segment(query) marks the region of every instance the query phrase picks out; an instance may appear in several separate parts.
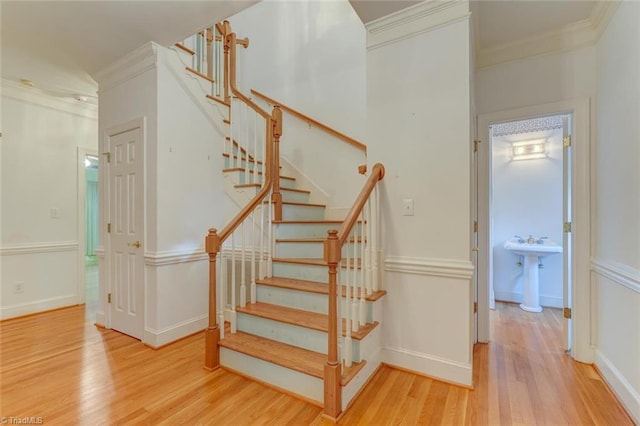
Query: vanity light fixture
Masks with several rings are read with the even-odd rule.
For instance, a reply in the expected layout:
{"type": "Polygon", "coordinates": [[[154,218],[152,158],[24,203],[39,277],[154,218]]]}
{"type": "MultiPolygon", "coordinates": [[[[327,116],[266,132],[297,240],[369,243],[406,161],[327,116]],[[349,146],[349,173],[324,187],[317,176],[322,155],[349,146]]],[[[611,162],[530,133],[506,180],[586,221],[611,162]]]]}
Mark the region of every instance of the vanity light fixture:
{"type": "Polygon", "coordinates": [[[513,159],[516,160],[543,158],[546,156],[545,151],[546,149],[544,140],[532,140],[534,141],[517,142],[512,144],[512,149],[513,159]]]}

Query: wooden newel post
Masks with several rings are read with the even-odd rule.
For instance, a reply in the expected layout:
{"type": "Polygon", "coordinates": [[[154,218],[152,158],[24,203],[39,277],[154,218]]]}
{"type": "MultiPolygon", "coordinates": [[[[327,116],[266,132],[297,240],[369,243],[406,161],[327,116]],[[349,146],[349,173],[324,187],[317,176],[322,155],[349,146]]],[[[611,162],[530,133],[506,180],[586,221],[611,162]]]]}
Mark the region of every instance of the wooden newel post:
{"type": "Polygon", "coordinates": [[[274,169],[273,178],[273,189],[272,198],[274,205],[274,219],[278,221],[282,220],[282,195],[280,191],[280,160],[279,149],[280,137],[282,134],[282,112],[279,106],[275,105],[272,112],[274,145],[273,150],[273,165],[274,169]]]}
{"type": "Polygon", "coordinates": [[[327,363],[324,368],[324,415],[336,420],[341,411],[341,393],[342,389],[341,384],[341,377],[342,373],[341,364],[338,358],[338,318],[337,305],[338,299],[337,266],[341,259],[341,248],[339,243],[337,230],[330,230],[328,233],[328,238],[324,243],[324,259],[327,261],[329,269],[329,278],[328,313],[329,320],[328,337],[328,354],[327,363]]]}
{"type": "Polygon", "coordinates": [[[208,326],[205,333],[205,368],[209,370],[217,369],[220,365],[219,356],[219,348],[218,344],[220,339],[219,327],[217,323],[216,302],[216,259],[217,255],[220,250],[220,239],[217,234],[217,230],[212,228],[205,239],[205,248],[209,256],[210,267],[209,278],[209,293],[208,326]]]}

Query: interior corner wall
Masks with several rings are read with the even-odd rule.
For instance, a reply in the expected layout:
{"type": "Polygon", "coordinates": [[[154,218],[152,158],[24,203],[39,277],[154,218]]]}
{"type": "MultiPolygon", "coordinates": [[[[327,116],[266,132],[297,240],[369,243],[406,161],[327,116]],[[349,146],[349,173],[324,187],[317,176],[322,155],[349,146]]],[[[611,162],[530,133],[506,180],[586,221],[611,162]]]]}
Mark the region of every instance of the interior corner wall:
{"type": "Polygon", "coordinates": [[[388,293],[384,300],[383,343],[384,362],[460,384],[471,385],[472,342],[472,291],[471,280],[473,269],[470,259],[470,160],[471,142],[470,51],[469,22],[464,9],[459,20],[370,48],[367,55],[367,79],[368,95],[367,108],[369,156],[371,162],[382,162],[387,170],[381,189],[383,240],[385,251],[385,288],[388,293]],[[405,199],[413,200],[414,212],[411,216],[403,215],[405,199]]]}
{"type": "Polygon", "coordinates": [[[597,102],[596,109],[597,123],[596,146],[597,151],[596,170],[596,245],[592,263],[596,313],[594,343],[596,347],[596,364],[615,393],[636,422],[640,424],[640,219],[640,110],[640,26],[640,2],[620,2],[617,10],[597,45],[597,102]]]}
{"type": "Polygon", "coordinates": [[[27,88],[7,87],[3,81],[2,108],[2,152],[0,169],[2,186],[0,191],[1,223],[0,257],[1,273],[0,320],[79,303],[78,261],[79,256],[78,227],[78,168],[77,147],[96,150],[98,138],[95,110],[88,115],[71,112],[76,106],[67,101],[41,94],[27,88]]]}

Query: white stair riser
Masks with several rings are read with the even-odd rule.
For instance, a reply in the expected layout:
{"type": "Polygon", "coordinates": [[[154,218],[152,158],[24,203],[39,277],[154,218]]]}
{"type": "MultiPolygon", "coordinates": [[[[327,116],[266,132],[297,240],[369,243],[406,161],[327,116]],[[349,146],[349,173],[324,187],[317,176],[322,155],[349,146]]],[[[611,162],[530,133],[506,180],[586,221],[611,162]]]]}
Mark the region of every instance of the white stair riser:
{"type": "MultiPolygon", "coordinates": [[[[323,250],[324,246],[322,241],[318,241],[316,242],[276,242],[276,257],[289,258],[323,258],[324,253],[323,250]]],[[[353,258],[354,245],[347,243],[343,246],[342,253],[342,258],[345,260],[348,254],[350,258],[353,258]]],[[[356,248],[356,258],[360,257],[360,247],[359,244],[356,248]]]]}
{"type": "Polygon", "coordinates": [[[295,264],[279,262],[274,261],[272,269],[273,271],[273,276],[305,280],[313,281],[326,282],[328,281],[328,268],[325,266],[307,265],[301,264],[295,264]]]}
{"type": "MultiPolygon", "coordinates": [[[[257,284],[257,301],[275,305],[283,306],[317,313],[328,314],[328,303],[326,294],[313,293],[283,288],[262,285],[257,284]]],[[[374,322],[374,311],[377,312],[381,309],[376,309],[376,303],[368,301],[365,303],[366,309],[366,318],[368,323],[374,322]]],[[[345,315],[346,303],[346,298],[341,298],[341,311],[343,316],[345,315]]],[[[350,299],[351,304],[354,299],[350,299]]]]}
{"type": "Polygon", "coordinates": [[[294,325],[242,313],[238,313],[238,330],[255,335],[312,351],[327,354],[327,333],[294,325]]]}
{"type": "Polygon", "coordinates": [[[322,404],[324,387],[322,379],[292,370],[222,347],[220,350],[220,357],[221,365],[274,386],[299,395],[322,404]]]}
{"type": "MultiPolygon", "coordinates": [[[[309,200],[309,193],[300,192],[296,191],[290,191],[285,188],[281,188],[281,193],[283,202],[303,203],[307,203],[309,200]]],[[[244,189],[252,191],[253,195],[257,194],[261,188],[257,187],[252,187],[248,188],[242,188],[244,189]]]]}
{"type": "MultiPolygon", "coordinates": [[[[225,172],[225,175],[230,175],[233,179],[236,184],[255,183],[263,183],[263,175],[259,174],[256,182],[255,177],[255,173],[248,173],[249,179],[246,179],[246,174],[244,170],[234,170],[225,172]]],[[[280,178],[280,184],[281,188],[295,188],[295,180],[290,179],[280,178]]]]}
{"type": "MultiPolygon", "coordinates": [[[[340,223],[282,223],[276,225],[276,234],[277,238],[327,238],[329,230],[333,229],[338,230],[340,227],[340,223]]],[[[355,227],[360,227],[360,223],[353,226],[355,227]]]]}
{"type": "Polygon", "coordinates": [[[325,208],[323,207],[310,206],[294,205],[288,205],[284,204],[282,214],[283,220],[324,220],[325,208]]]}
{"type": "MultiPolygon", "coordinates": [[[[254,316],[242,313],[238,313],[238,330],[247,333],[316,352],[326,354],[328,350],[328,342],[327,333],[303,327],[254,316]]],[[[352,338],[352,356],[353,361],[357,362],[361,361],[360,354],[360,341],[352,338]]]]}
{"type": "MultiPolygon", "coordinates": [[[[232,158],[225,156],[224,159],[224,168],[240,168],[245,169],[246,165],[246,160],[242,158],[232,158]]],[[[255,166],[259,171],[263,165],[259,163],[256,167],[254,161],[249,161],[248,167],[251,171],[255,166]]]]}

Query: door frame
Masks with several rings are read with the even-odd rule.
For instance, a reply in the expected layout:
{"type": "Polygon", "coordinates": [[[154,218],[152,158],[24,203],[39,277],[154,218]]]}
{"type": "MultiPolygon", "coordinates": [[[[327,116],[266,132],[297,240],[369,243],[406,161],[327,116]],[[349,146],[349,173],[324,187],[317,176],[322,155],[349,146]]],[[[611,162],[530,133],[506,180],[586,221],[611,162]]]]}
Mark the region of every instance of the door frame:
{"type": "MultiPolygon", "coordinates": [[[[110,185],[110,166],[105,161],[105,154],[111,151],[110,141],[112,137],[131,130],[140,129],[142,134],[141,141],[141,152],[140,171],[143,181],[143,192],[142,197],[143,219],[141,240],[143,249],[143,257],[146,250],[147,223],[146,218],[147,211],[146,162],[145,157],[147,141],[146,117],[139,117],[128,122],[107,128],[104,132],[103,141],[99,162],[99,177],[103,182],[104,196],[102,206],[100,210],[102,219],[101,234],[105,236],[104,240],[104,270],[105,284],[99,282],[101,299],[105,317],[105,327],[109,329],[112,327],[112,311],[108,301],[108,294],[112,292],[111,262],[113,261],[111,250],[111,234],[107,232],[107,224],[111,222],[110,216],[112,197],[110,185]]],[[[143,332],[147,325],[146,314],[147,310],[146,295],[146,272],[144,267],[142,271],[143,279],[143,299],[142,304],[143,332]]],[[[139,339],[144,343],[144,331],[139,339]]]]}
{"type": "Polygon", "coordinates": [[[93,148],[77,147],[77,199],[78,203],[77,207],[78,241],[78,274],[77,303],[81,304],[85,303],[85,289],[86,285],[85,266],[86,236],[86,220],[85,213],[86,191],[86,168],[84,164],[84,159],[88,156],[93,156],[98,157],[98,150],[93,148]]]}
{"type": "Polygon", "coordinates": [[[485,142],[480,144],[478,155],[478,236],[479,242],[478,265],[478,342],[488,342],[490,338],[489,307],[489,267],[491,259],[490,244],[490,205],[489,201],[490,187],[490,153],[489,124],[512,121],[543,116],[566,114],[572,114],[572,145],[571,208],[573,213],[572,232],[570,236],[572,243],[571,264],[572,278],[571,293],[573,302],[571,328],[572,335],[571,356],[581,362],[592,363],[594,359],[594,351],[592,343],[593,315],[591,302],[590,261],[592,250],[591,234],[593,205],[591,201],[591,191],[594,177],[592,172],[590,152],[594,150],[591,132],[590,99],[584,98],[511,109],[478,115],[478,131],[480,139],[485,142]]]}

